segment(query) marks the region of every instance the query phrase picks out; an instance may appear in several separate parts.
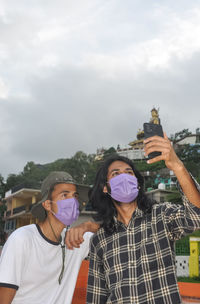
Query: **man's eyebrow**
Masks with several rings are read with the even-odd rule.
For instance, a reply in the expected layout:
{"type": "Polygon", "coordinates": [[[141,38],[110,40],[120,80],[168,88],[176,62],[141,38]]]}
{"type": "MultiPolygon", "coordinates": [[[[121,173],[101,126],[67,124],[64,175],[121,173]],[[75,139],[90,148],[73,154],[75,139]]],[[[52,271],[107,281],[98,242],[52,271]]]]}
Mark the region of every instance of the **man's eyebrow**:
{"type": "Polygon", "coordinates": [[[61,190],[63,191],[59,192],[59,194],[64,193],[69,193],[71,191],[65,190],[61,190]]]}
{"type": "MultiPolygon", "coordinates": [[[[113,169],[109,172],[111,173],[115,171],[120,171],[120,169],[113,169]]],[[[133,169],[128,167],[129,168],[125,168],[125,170],[128,170],[133,171],[133,169]]]]}
{"type": "MultiPolygon", "coordinates": [[[[71,191],[65,190],[61,191],[59,194],[65,193],[69,193],[71,191]]],[[[75,190],[74,194],[78,194],[78,195],[80,194],[76,191],[75,190]]]]}
{"type": "Polygon", "coordinates": [[[113,169],[109,172],[111,173],[115,171],[119,171],[121,169],[113,169]]]}

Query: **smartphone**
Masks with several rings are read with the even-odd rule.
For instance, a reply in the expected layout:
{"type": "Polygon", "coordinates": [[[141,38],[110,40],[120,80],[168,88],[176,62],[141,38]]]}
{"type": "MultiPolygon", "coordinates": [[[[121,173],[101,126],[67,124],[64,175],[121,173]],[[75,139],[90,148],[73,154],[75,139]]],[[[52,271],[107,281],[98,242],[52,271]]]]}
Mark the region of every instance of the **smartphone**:
{"type": "MultiPolygon", "coordinates": [[[[156,135],[159,136],[164,137],[162,126],[158,124],[149,123],[145,123],[143,124],[144,132],[145,139],[156,135]]],[[[148,159],[151,159],[157,156],[161,155],[161,152],[156,151],[154,152],[153,152],[148,155],[148,159]]]]}

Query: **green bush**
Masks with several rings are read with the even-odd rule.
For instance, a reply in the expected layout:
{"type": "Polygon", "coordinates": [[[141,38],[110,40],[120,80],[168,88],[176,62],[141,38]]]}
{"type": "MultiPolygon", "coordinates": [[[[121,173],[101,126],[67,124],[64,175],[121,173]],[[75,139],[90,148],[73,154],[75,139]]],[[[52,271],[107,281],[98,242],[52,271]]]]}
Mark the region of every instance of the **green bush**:
{"type": "Polygon", "coordinates": [[[190,251],[189,240],[190,237],[200,237],[200,230],[198,230],[189,235],[177,241],[176,242],[175,249],[177,257],[178,256],[185,255],[187,255],[185,256],[190,255],[190,251]]]}
{"type": "Polygon", "coordinates": [[[177,278],[178,282],[182,282],[195,283],[200,283],[200,276],[196,277],[179,277],[177,278]]]}

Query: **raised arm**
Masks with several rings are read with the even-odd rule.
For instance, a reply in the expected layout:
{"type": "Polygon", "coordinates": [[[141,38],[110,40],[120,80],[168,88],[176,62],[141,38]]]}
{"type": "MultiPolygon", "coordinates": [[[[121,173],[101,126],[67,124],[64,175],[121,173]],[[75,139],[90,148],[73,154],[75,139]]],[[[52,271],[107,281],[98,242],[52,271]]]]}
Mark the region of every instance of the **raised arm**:
{"type": "Polygon", "coordinates": [[[166,165],[169,169],[173,171],[176,176],[184,194],[191,203],[197,207],[200,208],[200,193],[190,175],[182,162],[178,157],[175,152],[168,137],[164,133],[164,138],[158,136],[154,136],[144,140],[145,146],[145,154],[147,155],[152,152],[157,151],[161,152],[161,155],[154,158],[150,160],[148,160],[149,165],[158,161],[164,160],[166,165]]]}

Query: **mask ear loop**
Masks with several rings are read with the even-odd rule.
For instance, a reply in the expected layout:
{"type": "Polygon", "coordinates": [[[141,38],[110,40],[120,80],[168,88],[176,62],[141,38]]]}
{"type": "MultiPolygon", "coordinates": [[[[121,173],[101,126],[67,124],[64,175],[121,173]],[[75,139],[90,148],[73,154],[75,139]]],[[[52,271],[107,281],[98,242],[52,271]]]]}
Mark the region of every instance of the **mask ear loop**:
{"type": "Polygon", "coordinates": [[[62,280],[65,267],[65,244],[62,244],[60,243],[62,251],[62,266],[61,273],[60,273],[58,281],[59,281],[59,285],[60,285],[62,280]]]}
{"type": "MultiPolygon", "coordinates": [[[[54,211],[50,210],[49,212],[51,212],[55,217],[56,215],[56,213],[54,211]]],[[[51,204],[55,202],[51,200],[50,200],[51,204]]]]}
{"type": "MultiPolygon", "coordinates": [[[[62,245],[62,238],[61,236],[59,240],[58,237],[56,235],[54,230],[48,217],[47,217],[49,224],[54,235],[54,236],[60,245],[62,250],[62,265],[61,272],[58,279],[59,285],[60,285],[62,280],[65,267],[65,246],[64,242],[62,245]]],[[[55,217],[55,213],[51,210],[50,211],[55,217]]],[[[66,237],[67,230],[66,229],[65,236],[66,237]]],[[[52,203],[54,202],[50,200],[51,204],[52,203]]]]}
{"type": "MultiPolygon", "coordinates": [[[[62,265],[61,272],[59,276],[58,283],[59,281],[59,285],[60,285],[62,280],[65,267],[65,244],[62,244],[62,239],[60,236],[60,241],[56,235],[54,230],[48,217],[47,217],[49,224],[54,235],[54,236],[60,245],[62,250],[62,265]]],[[[66,237],[66,232],[65,235],[66,237]]]]}
{"type": "Polygon", "coordinates": [[[111,194],[111,189],[110,184],[107,180],[106,184],[109,184],[107,185],[109,186],[105,185],[108,191],[103,193],[105,193],[105,194],[110,196],[112,199],[111,194]],[[109,193],[109,191],[110,191],[110,192],[109,193]]]}

